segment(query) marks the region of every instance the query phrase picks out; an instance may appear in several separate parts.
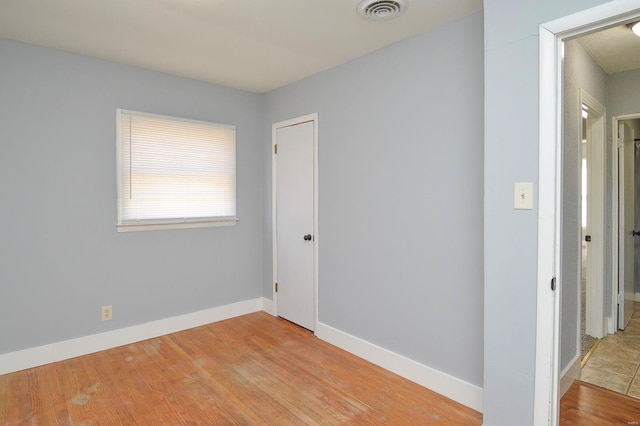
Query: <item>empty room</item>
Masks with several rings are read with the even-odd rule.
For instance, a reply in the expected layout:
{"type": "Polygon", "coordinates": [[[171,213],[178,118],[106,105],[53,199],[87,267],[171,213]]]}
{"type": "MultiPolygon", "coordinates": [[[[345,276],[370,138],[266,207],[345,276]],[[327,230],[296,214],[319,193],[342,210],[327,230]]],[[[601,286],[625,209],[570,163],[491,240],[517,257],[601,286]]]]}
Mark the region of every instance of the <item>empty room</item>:
{"type": "MultiPolygon", "coordinates": [[[[545,67],[562,55],[544,56],[546,39],[562,42],[577,28],[632,21],[640,12],[629,1],[333,0],[136,1],[0,0],[0,329],[0,424],[417,424],[522,425],[582,422],[579,390],[572,386],[572,405],[560,403],[559,318],[556,231],[562,205],[555,196],[555,145],[561,119],[550,112],[562,97],[545,67]]],[[[640,421],[640,406],[615,397],[608,404],[622,422],[640,421]]],[[[613,419],[604,407],[598,419],[613,419]]]]}

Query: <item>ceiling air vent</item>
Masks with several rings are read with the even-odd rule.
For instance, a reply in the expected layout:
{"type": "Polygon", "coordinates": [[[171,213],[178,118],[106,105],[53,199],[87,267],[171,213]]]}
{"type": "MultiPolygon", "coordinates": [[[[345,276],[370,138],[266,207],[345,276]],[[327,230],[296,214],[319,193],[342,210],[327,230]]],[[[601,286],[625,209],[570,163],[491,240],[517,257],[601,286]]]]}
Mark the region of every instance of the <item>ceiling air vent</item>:
{"type": "Polygon", "coordinates": [[[357,10],[359,14],[367,19],[377,21],[388,20],[400,15],[407,9],[408,5],[407,0],[363,0],[357,5],[357,10]]]}

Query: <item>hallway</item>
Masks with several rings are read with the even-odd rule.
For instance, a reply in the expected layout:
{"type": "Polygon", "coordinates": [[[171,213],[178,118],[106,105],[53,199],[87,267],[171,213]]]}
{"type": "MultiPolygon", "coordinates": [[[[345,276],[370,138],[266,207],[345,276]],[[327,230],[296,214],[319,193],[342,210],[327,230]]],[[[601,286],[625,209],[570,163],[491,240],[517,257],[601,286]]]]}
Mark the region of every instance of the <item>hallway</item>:
{"type": "Polygon", "coordinates": [[[613,335],[609,335],[600,341],[582,369],[579,380],[640,399],[640,376],[639,372],[640,362],[640,302],[635,301],[634,314],[626,329],[613,335]]]}

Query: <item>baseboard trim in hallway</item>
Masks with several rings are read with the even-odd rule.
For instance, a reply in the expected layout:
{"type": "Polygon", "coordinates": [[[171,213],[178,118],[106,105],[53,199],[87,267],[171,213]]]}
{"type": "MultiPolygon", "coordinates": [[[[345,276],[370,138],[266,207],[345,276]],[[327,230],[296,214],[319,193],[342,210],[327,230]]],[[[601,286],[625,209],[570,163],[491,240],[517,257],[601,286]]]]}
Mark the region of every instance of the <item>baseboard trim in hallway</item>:
{"type": "Polygon", "coordinates": [[[581,368],[580,358],[578,354],[561,373],[560,376],[560,388],[559,393],[561,398],[569,389],[574,382],[579,376],[581,368]]]}

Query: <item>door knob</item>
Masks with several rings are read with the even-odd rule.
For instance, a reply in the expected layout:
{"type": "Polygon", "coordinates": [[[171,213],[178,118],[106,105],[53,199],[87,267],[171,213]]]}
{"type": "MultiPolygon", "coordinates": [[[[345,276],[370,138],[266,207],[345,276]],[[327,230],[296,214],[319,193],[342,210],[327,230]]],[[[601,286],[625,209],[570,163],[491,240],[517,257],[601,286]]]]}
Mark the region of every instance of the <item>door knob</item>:
{"type": "Polygon", "coordinates": [[[305,241],[311,241],[312,239],[312,235],[310,234],[305,235],[303,238],[305,241]]]}
{"type": "Polygon", "coordinates": [[[632,232],[632,236],[640,236],[640,232],[638,231],[633,230],[632,232]]]}

